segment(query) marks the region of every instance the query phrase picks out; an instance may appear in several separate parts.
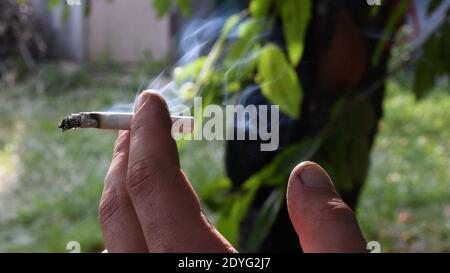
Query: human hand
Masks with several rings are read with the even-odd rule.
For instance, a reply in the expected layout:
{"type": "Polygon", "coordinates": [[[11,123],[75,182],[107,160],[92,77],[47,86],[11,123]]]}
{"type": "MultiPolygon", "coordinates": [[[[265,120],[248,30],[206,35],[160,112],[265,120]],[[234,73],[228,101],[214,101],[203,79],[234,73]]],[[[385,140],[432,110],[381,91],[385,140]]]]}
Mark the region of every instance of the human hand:
{"type": "MultiPolygon", "coordinates": [[[[108,252],[237,252],[226,239],[211,225],[202,211],[197,197],[190,183],[181,170],[176,144],[171,135],[171,119],[164,99],[155,93],[146,91],[140,95],[136,112],[132,121],[131,130],[120,132],[116,142],[112,161],[106,178],[99,211],[101,228],[108,252]]],[[[304,252],[365,252],[366,244],[353,213],[337,194],[331,181],[325,171],[315,163],[305,162],[294,168],[289,179],[287,193],[288,211],[304,252]]]]}
{"type": "Polygon", "coordinates": [[[179,160],[176,144],[171,135],[171,121],[166,103],[163,98],[155,93],[145,92],[140,95],[132,122],[130,131],[120,132],[116,142],[112,161],[105,182],[99,210],[101,227],[108,252],[234,252],[233,248],[216,230],[209,222],[201,210],[198,199],[188,180],[180,169],[179,160]]]}

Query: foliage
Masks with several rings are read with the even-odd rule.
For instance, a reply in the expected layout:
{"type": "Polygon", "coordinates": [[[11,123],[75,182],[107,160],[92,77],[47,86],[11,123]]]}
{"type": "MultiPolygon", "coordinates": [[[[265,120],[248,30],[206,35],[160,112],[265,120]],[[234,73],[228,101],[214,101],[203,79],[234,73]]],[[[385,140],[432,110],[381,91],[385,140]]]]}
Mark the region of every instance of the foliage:
{"type": "MultiPolygon", "coordinates": [[[[423,98],[432,88],[437,80],[442,77],[450,75],[450,54],[448,49],[450,48],[450,18],[447,16],[441,26],[431,36],[420,49],[419,56],[415,61],[413,84],[413,91],[418,99],[423,98]]],[[[383,35],[385,37],[395,36],[398,33],[410,5],[409,0],[401,0],[392,13],[385,27],[383,35]]],[[[374,65],[378,65],[379,60],[383,52],[388,45],[386,41],[381,40],[372,59],[374,65]]],[[[427,14],[430,14],[438,5],[442,4],[443,0],[431,0],[427,14]]]]}
{"type": "MultiPolygon", "coordinates": [[[[61,17],[60,19],[65,22],[66,21],[67,21],[70,15],[71,10],[69,5],[65,3],[65,0],[49,0],[47,4],[48,10],[52,11],[58,7],[59,6],[63,7],[62,8],[61,17]]],[[[84,15],[87,16],[90,14],[91,10],[91,4],[89,0],[84,2],[83,3],[84,15]]],[[[110,1],[112,0],[108,0],[106,1],[110,1]]]]}
{"type": "MultiPolygon", "coordinates": [[[[303,91],[296,69],[300,62],[303,54],[305,34],[312,13],[312,2],[308,0],[250,0],[248,10],[230,17],[224,25],[222,34],[208,55],[200,58],[187,65],[177,68],[176,80],[181,85],[191,82],[194,89],[188,93],[192,96],[199,93],[208,98],[206,104],[232,98],[249,84],[257,83],[261,88],[262,93],[270,103],[280,105],[280,109],[291,118],[300,119],[303,91]],[[281,19],[284,41],[280,44],[271,43],[268,38],[277,19],[281,19]]],[[[271,163],[248,179],[239,190],[221,200],[222,204],[214,207],[219,208],[218,226],[221,232],[234,244],[247,251],[256,250],[266,235],[278,210],[287,177],[292,167],[299,161],[312,158],[316,153],[320,155],[317,159],[330,173],[339,189],[352,189],[354,182],[362,183],[367,175],[368,162],[360,157],[367,158],[370,152],[370,138],[375,122],[374,111],[367,98],[355,103],[345,96],[335,105],[330,118],[330,124],[312,139],[305,139],[286,148],[271,163]],[[252,229],[250,237],[240,243],[238,236],[240,224],[247,214],[256,193],[261,187],[267,186],[268,180],[274,189],[260,210],[252,229]]],[[[422,58],[417,61],[414,92],[419,96],[433,86],[436,78],[450,70],[445,70],[448,60],[449,28],[448,24],[424,46],[422,58]]],[[[384,38],[397,35],[409,6],[409,1],[403,0],[395,6],[385,27],[384,38]]],[[[373,57],[373,65],[377,65],[387,45],[385,41],[380,41],[373,57]]],[[[371,16],[376,16],[381,10],[375,8],[371,16]]]]}
{"type": "Polygon", "coordinates": [[[168,13],[173,6],[178,6],[184,15],[187,16],[190,14],[189,10],[190,0],[153,0],[153,5],[155,8],[159,17],[163,17],[164,15],[168,13]]]}
{"type": "MultiPolygon", "coordinates": [[[[398,29],[404,19],[409,7],[409,0],[401,0],[399,4],[395,8],[392,12],[384,29],[383,37],[389,37],[394,36],[398,29]]],[[[378,44],[372,60],[373,63],[376,67],[378,64],[382,54],[388,45],[387,44],[387,40],[382,40],[378,44]]],[[[375,7],[374,10],[378,10],[375,7]]]]}
{"type": "Polygon", "coordinates": [[[280,5],[281,17],[283,22],[283,26],[284,34],[286,41],[289,58],[293,66],[297,66],[299,63],[303,53],[304,45],[304,39],[309,20],[310,20],[312,7],[312,3],[308,1],[286,0],[284,1],[278,1],[277,4],[280,5]]]}
{"type": "Polygon", "coordinates": [[[28,70],[34,68],[37,59],[45,53],[45,45],[41,38],[39,30],[34,20],[32,10],[28,1],[2,0],[0,3],[0,80],[7,75],[11,76],[6,78],[7,81],[14,83],[16,77],[18,77],[28,70]]]}
{"type": "Polygon", "coordinates": [[[413,91],[417,98],[423,98],[432,88],[436,80],[442,77],[450,74],[450,18],[447,18],[444,24],[423,46],[420,58],[417,60],[415,68],[413,91]]]}
{"type": "MultiPolygon", "coordinates": [[[[280,105],[280,109],[290,117],[299,118],[303,94],[302,88],[295,69],[299,64],[303,50],[303,41],[311,11],[311,0],[292,0],[284,1],[262,0],[252,0],[248,11],[231,16],[225,23],[221,34],[208,55],[176,69],[175,78],[181,87],[192,81],[189,86],[193,86],[195,90],[189,92],[191,96],[201,93],[206,104],[221,101],[226,98],[230,99],[250,84],[256,82],[261,86],[263,95],[272,103],[280,105]],[[285,42],[287,46],[286,52],[279,44],[267,43],[269,34],[274,26],[274,20],[277,16],[281,16],[285,27],[285,42]],[[302,10],[300,16],[292,13],[294,8],[302,10]]],[[[285,180],[286,170],[280,171],[281,163],[287,163],[286,159],[299,154],[299,146],[294,145],[291,149],[287,149],[279,159],[274,161],[270,167],[255,175],[242,186],[241,190],[230,195],[221,201],[221,205],[216,207],[220,211],[217,222],[219,230],[234,244],[238,245],[238,236],[241,221],[245,218],[257,191],[269,181],[273,182],[277,174],[281,174],[277,180],[281,186],[285,180]]],[[[282,200],[282,188],[272,194],[261,213],[257,225],[253,228],[257,231],[252,235],[248,242],[242,242],[241,249],[245,250],[256,249],[263,240],[276,216],[282,200]],[[261,226],[267,227],[261,230],[261,226]]],[[[301,148],[305,148],[305,143],[299,143],[301,148]]]]}
{"type": "Polygon", "coordinates": [[[280,105],[281,110],[293,118],[298,118],[300,111],[299,107],[301,104],[302,92],[296,72],[289,64],[285,57],[284,53],[276,46],[272,44],[268,44],[263,48],[260,58],[259,56],[257,82],[260,83],[262,92],[271,103],[275,105],[280,105]]]}

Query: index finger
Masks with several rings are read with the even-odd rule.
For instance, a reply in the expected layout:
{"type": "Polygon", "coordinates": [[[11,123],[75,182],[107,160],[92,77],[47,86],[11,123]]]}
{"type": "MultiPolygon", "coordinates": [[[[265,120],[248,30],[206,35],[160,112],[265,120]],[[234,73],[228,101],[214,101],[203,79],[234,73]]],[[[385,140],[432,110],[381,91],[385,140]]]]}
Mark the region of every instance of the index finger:
{"type": "Polygon", "coordinates": [[[179,159],[176,144],[171,134],[171,128],[172,124],[167,105],[162,97],[152,92],[143,92],[139,98],[138,109],[132,120],[127,183],[127,188],[140,222],[150,252],[203,252],[207,251],[216,252],[228,251],[232,248],[209,223],[201,210],[199,202],[193,189],[180,169],[179,159]]]}

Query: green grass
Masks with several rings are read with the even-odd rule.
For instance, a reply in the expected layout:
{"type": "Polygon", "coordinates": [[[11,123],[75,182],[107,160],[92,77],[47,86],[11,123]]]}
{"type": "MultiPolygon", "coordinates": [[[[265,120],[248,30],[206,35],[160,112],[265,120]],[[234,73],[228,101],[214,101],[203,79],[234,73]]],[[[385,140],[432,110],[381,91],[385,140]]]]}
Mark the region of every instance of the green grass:
{"type": "MultiPolygon", "coordinates": [[[[64,252],[68,241],[80,241],[82,252],[101,251],[103,246],[98,220],[98,201],[101,194],[103,181],[111,156],[115,133],[100,133],[95,130],[61,133],[56,127],[62,117],[68,113],[89,109],[105,109],[115,102],[131,102],[134,98],[136,89],[141,81],[148,79],[148,67],[138,68],[137,72],[131,73],[120,67],[93,66],[86,69],[48,65],[41,68],[38,74],[14,87],[0,86],[0,252],[64,252]]],[[[385,107],[386,113],[373,151],[371,171],[357,212],[364,232],[369,240],[380,240],[383,251],[450,251],[450,193],[449,188],[450,158],[450,96],[441,90],[448,89],[448,85],[444,85],[421,102],[416,102],[408,90],[391,81],[385,107]]],[[[181,154],[181,164],[198,192],[208,191],[208,182],[223,177],[223,142],[203,142],[188,142],[181,154]]]]}
{"type": "Polygon", "coordinates": [[[375,148],[372,154],[372,163],[368,182],[361,197],[361,203],[358,209],[358,217],[368,239],[381,241],[383,251],[402,252],[450,252],[450,246],[450,108],[449,83],[443,83],[424,100],[417,102],[411,92],[395,82],[390,82],[388,88],[388,96],[384,103],[385,115],[384,119],[380,126],[380,132],[376,140],[375,148]]]}
{"type": "MultiPolygon", "coordinates": [[[[3,177],[10,176],[9,183],[5,184],[2,176],[0,187],[0,202],[2,210],[0,212],[0,251],[49,251],[64,252],[67,241],[76,240],[80,242],[84,251],[98,251],[103,247],[97,221],[98,200],[101,193],[103,178],[110,159],[113,142],[115,137],[115,133],[104,133],[100,134],[90,130],[81,130],[75,134],[71,132],[63,134],[57,130],[57,126],[61,118],[68,113],[80,111],[84,109],[102,109],[110,106],[113,101],[131,101],[134,97],[134,92],[124,92],[114,86],[117,82],[111,83],[109,79],[103,82],[98,82],[85,79],[82,86],[67,84],[74,79],[64,75],[52,75],[56,73],[52,68],[44,75],[31,79],[15,88],[0,91],[2,103],[0,113],[0,158],[10,163],[1,165],[5,168],[3,177]],[[48,92],[43,93],[39,89],[50,82],[41,80],[46,77],[54,77],[55,81],[44,87],[48,92]],[[18,162],[14,163],[13,157],[18,158],[18,162]]],[[[81,71],[77,71],[73,75],[79,78],[81,71]]]]}

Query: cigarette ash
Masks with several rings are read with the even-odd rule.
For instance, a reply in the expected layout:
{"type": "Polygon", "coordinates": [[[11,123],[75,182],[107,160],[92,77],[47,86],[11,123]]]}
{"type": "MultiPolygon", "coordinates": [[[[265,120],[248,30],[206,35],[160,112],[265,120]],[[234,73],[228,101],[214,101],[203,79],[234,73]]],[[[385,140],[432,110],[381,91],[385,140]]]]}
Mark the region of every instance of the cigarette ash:
{"type": "Polygon", "coordinates": [[[99,122],[98,117],[99,116],[94,114],[90,113],[81,112],[81,113],[70,114],[64,118],[59,126],[59,127],[63,132],[70,129],[83,128],[98,128],[99,122]]]}

